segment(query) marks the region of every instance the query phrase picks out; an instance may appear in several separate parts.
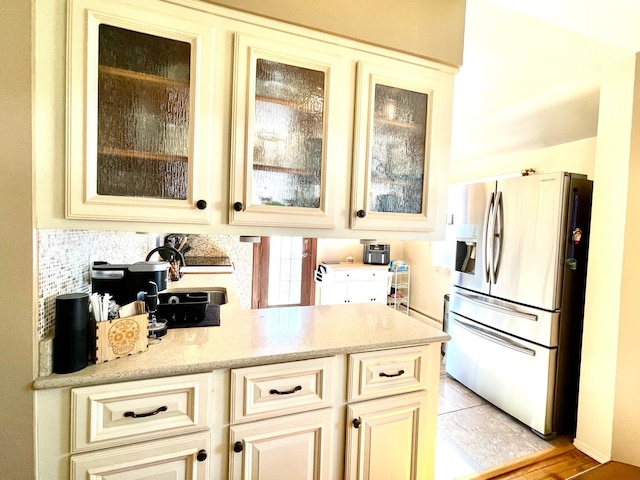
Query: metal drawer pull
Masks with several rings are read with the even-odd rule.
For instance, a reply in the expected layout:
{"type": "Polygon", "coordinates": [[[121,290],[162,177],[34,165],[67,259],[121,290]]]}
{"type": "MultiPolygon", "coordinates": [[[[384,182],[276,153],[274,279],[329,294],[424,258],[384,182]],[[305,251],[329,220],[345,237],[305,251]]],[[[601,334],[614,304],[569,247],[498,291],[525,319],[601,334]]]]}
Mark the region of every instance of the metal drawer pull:
{"type": "Polygon", "coordinates": [[[284,395],[292,394],[298,391],[302,390],[302,386],[298,385],[299,386],[295,386],[292,390],[288,391],[280,391],[276,389],[271,389],[269,393],[271,394],[284,395]]]}
{"type": "Polygon", "coordinates": [[[168,410],[168,406],[162,406],[153,411],[148,413],[138,414],[132,411],[127,411],[124,413],[124,417],[138,418],[142,418],[156,415],[160,413],[168,410]]]}
{"type": "Polygon", "coordinates": [[[400,376],[404,374],[406,372],[403,370],[399,370],[398,373],[394,374],[389,374],[382,372],[379,373],[379,376],[382,377],[388,377],[388,378],[400,376]]]}

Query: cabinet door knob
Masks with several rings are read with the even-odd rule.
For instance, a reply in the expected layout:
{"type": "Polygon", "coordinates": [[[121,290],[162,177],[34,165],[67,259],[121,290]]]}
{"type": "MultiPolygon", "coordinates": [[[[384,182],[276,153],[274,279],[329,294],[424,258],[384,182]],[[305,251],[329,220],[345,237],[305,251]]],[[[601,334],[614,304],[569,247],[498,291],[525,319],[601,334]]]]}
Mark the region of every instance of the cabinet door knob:
{"type": "Polygon", "coordinates": [[[199,450],[196,456],[197,461],[201,462],[206,460],[208,456],[206,450],[202,449],[200,450],[199,450]]]}
{"type": "Polygon", "coordinates": [[[363,218],[367,215],[366,214],[365,210],[361,209],[356,212],[356,216],[359,218],[363,218]]]}
{"type": "Polygon", "coordinates": [[[240,212],[244,210],[244,206],[242,202],[235,202],[233,205],[233,210],[237,212],[240,212]]]}
{"type": "Polygon", "coordinates": [[[358,429],[361,425],[361,420],[357,418],[355,419],[353,419],[352,423],[354,428],[358,429]]]}
{"type": "Polygon", "coordinates": [[[196,202],[196,206],[199,210],[203,210],[207,208],[207,203],[206,201],[201,199],[196,202]]]}
{"type": "Polygon", "coordinates": [[[242,442],[238,441],[234,443],[233,449],[235,453],[238,453],[243,451],[243,447],[242,442]]]}

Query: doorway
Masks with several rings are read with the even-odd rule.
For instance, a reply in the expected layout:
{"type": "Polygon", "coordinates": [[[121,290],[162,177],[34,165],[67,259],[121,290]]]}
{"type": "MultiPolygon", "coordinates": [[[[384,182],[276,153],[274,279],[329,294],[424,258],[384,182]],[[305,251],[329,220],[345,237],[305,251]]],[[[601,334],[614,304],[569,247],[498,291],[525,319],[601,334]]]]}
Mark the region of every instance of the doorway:
{"type": "Polygon", "coordinates": [[[252,308],[263,308],[293,306],[306,306],[315,304],[315,285],[313,274],[316,262],[317,239],[301,237],[261,237],[260,243],[254,244],[253,259],[252,308]]]}

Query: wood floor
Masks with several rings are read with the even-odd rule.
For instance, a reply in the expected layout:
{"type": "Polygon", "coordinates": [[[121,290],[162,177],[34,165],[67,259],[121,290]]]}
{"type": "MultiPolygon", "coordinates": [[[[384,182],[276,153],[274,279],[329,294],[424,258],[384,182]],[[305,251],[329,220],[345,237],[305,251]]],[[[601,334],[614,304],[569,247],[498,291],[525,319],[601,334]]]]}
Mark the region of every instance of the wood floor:
{"type": "Polygon", "coordinates": [[[500,480],[562,480],[567,479],[579,473],[599,465],[595,460],[576,449],[571,443],[556,446],[548,450],[534,454],[511,463],[507,464],[482,472],[464,477],[465,480],[487,480],[491,479],[500,480]]]}

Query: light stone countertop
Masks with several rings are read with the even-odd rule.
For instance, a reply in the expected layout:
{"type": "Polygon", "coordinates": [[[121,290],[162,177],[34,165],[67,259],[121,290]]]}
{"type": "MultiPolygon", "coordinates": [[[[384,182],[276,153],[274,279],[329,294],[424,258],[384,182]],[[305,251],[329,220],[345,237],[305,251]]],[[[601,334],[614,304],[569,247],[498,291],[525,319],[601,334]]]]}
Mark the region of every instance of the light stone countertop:
{"type": "MultiPolygon", "coordinates": [[[[230,303],[221,307],[221,326],[170,329],[159,344],[150,345],[148,351],[100,364],[92,364],[77,372],[37,377],[33,384],[34,389],[84,386],[213,371],[219,368],[231,368],[283,362],[373,350],[448,341],[450,337],[444,332],[378,303],[241,310],[237,305],[237,293],[233,287],[233,275],[215,274],[226,278],[217,278],[215,286],[226,288],[230,303]]],[[[189,278],[185,283],[173,282],[167,290],[187,289],[211,281],[197,274],[198,278],[189,278]]]]}

